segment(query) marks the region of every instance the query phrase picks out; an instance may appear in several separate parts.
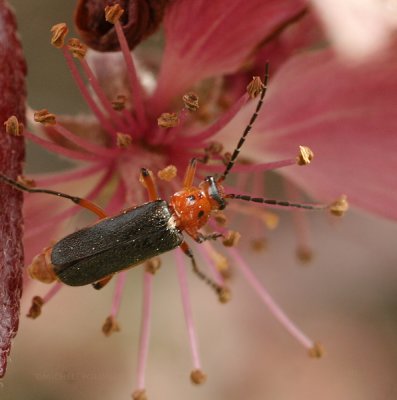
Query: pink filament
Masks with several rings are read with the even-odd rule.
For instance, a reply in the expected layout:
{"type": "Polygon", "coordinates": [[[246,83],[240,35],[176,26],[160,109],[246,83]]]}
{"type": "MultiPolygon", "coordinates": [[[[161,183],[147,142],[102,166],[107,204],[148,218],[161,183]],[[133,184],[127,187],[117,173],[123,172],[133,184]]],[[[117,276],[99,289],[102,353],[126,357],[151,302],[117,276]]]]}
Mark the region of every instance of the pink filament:
{"type": "Polygon", "coordinates": [[[277,303],[273,299],[265,288],[254,275],[249,267],[240,255],[239,252],[230,247],[229,251],[236,262],[235,264],[239,267],[245,278],[250,285],[255,291],[262,301],[269,309],[272,314],[290,334],[302,344],[305,348],[310,349],[314,347],[314,342],[303,333],[287,316],[277,303]]]}
{"type": "Polygon", "coordinates": [[[118,130],[125,131],[128,129],[128,124],[124,123],[120,116],[113,108],[109,100],[106,96],[91,68],[85,59],[81,59],[81,64],[90,84],[102,105],[105,109],[111,118],[113,122],[118,130]]]}
{"type": "Polygon", "coordinates": [[[121,298],[127,275],[127,271],[123,271],[118,274],[116,282],[116,285],[113,298],[111,310],[111,316],[116,317],[118,313],[120,306],[121,302],[121,298]]]}
{"type": "Polygon", "coordinates": [[[180,249],[177,249],[176,253],[176,258],[177,270],[180,286],[182,299],[182,303],[184,312],[185,320],[187,328],[194,369],[201,370],[201,364],[199,355],[197,338],[196,333],[194,327],[191,308],[189,298],[188,287],[186,277],[186,269],[184,255],[180,249]]]}
{"type": "Polygon", "coordinates": [[[48,150],[71,159],[86,161],[98,161],[98,157],[94,154],[89,154],[89,153],[72,150],[41,138],[26,130],[24,130],[24,136],[48,150]]]}
{"type": "Polygon", "coordinates": [[[145,272],[144,275],[143,301],[142,310],[142,314],[140,331],[139,348],[138,360],[137,377],[137,390],[144,390],[145,386],[145,372],[146,368],[149,344],[150,330],[151,305],[152,301],[152,288],[153,274],[145,272]]]}
{"type": "Polygon", "coordinates": [[[131,93],[136,114],[139,126],[142,131],[146,125],[145,112],[143,102],[142,88],[139,81],[134,63],[129,49],[128,44],[121,26],[119,20],[115,24],[116,33],[119,41],[121,50],[125,60],[131,89],[131,93]]]}
{"type": "Polygon", "coordinates": [[[81,93],[87,104],[98,119],[101,124],[106,130],[109,134],[110,132],[114,138],[116,135],[116,131],[109,122],[109,121],[95,102],[86,87],[79,73],[71,55],[67,49],[63,46],[62,51],[72,75],[81,93]]]}
{"type": "Polygon", "coordinates": [[[45,295],[43,298],[43,302],[46,303],[48,303],[60,290],[60,289],[65,286],[62,283],[58,282],[56,282],[45,295]]]}

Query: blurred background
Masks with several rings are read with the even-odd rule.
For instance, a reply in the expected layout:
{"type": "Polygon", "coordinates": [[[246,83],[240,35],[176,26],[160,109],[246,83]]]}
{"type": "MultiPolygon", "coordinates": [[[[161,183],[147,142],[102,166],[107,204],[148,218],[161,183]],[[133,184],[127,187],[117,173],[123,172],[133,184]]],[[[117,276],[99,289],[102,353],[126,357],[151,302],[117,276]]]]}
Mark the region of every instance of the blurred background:
{"type": "MultiPolygon", "coordinates": [[[[192,387],[189,378],[191,363],[173,254],[163,257],[163,267],[155,278],[151,342],[147,375],[148,395],[150,399],[200,399],[301,400],[305,399],[391,400],[397,398],[397,256],[396,248],[397,224],[351,210],[338,224],[331,224],[323,215],[309,215],[315,257],[309,265],[302,266],[295,257],[295,240],[289,216],[282,213],[280,227],[270,235],[268,249],[261,253],[249,252],[248,260],[257,275],[288,314],[309,336],[324,344],[326,356],[319,360],[309,358],[303,348],[283,330],[237,272],[232,280],[233,299],[228,305],[220,305],[210,290],[189,273],[192,307],[199,340],[203,368],[209,377],[204,386],[192,387]]],[[[31,320],[25,317],[33,295],[44,294],[49,287],[34,283],[25,290],[19,333],[14,342],[7,373],[0,386],[0,398],[4,400],[129,399],[134,386],[139,332],[143,269],[130,270],[119,319],[122,330],[108,338],[101,333],[101,325],[110,312],[113,284],[98,293],[90,288],[64,288],[44,309],[39,319],[31,320]]],[[[72,114],[83,112],[86,108],[69,74],[61,54],[49,44],[49,30],[54,23],[67,22],[71,28],[72,2],[65,0],[8,0],[15,10],[28,66],[28,103],[33,109],[48,108],[54,113],[72,114]]],[[[31,173],[66,168],[68,164],[29,144],[26,169],[31,173]]]]}

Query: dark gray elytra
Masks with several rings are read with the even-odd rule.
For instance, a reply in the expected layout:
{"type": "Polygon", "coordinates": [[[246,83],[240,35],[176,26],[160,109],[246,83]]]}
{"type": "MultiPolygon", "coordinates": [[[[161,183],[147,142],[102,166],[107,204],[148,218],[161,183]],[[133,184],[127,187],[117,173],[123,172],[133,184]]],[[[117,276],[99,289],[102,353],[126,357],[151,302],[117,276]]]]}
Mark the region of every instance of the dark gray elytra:
{"type": "Polygon", "coordinates": [[[155,256],[178,247],[183,242],[183,235],[176,227],[171,213],[166,202],[162,200],[156,200],[125,211],[118,215],[104,219],[93,225],[82,229],[67,236],[54,245],[51,256],[51,261],[54,266],[54,271],[58,278],[64,283],[71,286],[81,286],[95,282],[111,274],[141,263],[155,256]]]}

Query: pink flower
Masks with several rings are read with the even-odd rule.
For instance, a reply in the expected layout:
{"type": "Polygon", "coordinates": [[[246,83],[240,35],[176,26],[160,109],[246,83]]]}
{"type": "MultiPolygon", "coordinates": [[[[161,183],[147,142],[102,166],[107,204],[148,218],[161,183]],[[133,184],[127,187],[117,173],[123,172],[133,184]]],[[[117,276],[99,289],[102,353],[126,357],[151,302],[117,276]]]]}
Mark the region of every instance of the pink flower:
{"type": "MultiPolygon", "coordinates": [[[[225,9],[223,1],[215,1],[210,8],[205,1],[180,1],[173,2],[166,12],[164,26],[166,44],[158,76],[140,65],[130,55],[119,25],[115,25],[122,54],[89,53],[77,61],[91,85],[92,92],[87,88],[67,46],[60,46],[72,74],[95,118],[57,118],[54,125],[51,114],[44,112],[35,119],[44,118],[46,138],[27,131],[26,136],[49,150],[81,163],[76,169],[36,179],[37,185],[95,200],[103,196],[107,214],[115,214],[122,208],[147,201],[146,192],[138,181],[140,168],[144,167],[156,172],[173,164],[179,175],[170,182],[158,180],[160,193],[164,199],[180,188],[186,166],[192,157],[210,157],[210,163],[198,167],[199,178],[223,171],[222,159],[227,158],[218,141],[232,152],[257,103],[240,89],[251,80],[246,75],[259,68],[263,76],[265,58],[271,60],[271,81],[264,107],[244,145],[239,161],[250,161],[235,166],[236,184],[226,181],[227,193],[249,193],[264,198],[263,172],[277,167],[286,179],[285,189],[298,201],[302,191],[328,202],[345,192],[351,197],[354,205],[390,217],[397,216],[390,206],[396,197],[382,185],[390,184],[391,172],[393,137],[392,107],[395,102],[393,59],[381,59],[372,65],[345,66],[330,49],[307,50],[323,38],[303,2],[289,1],[236,1],[225,9]],[[316,152],[315,165],[303,168],[294,167],[297,147],[305,144],[316,152]],[[197,91],[205,109],[193,113],[183,107],[180,98],[193,88],[197,91]],[[157,118],[164,113],[162,123],[169,128],[159,127],[157,118]],[[374,147],[374,132],[379,135],[374,147]],[[368,158],[375,150],[378,157],[368,158]]],[[[29,195],[26,207],[26,250],[32,256],[48,245],[49,240],[61,234],[61,224],[78,211],[76,207],[57,208],[61,200],[49,196],[38,205],[33,194],[29,195]]],[[[321,347],[297,328],[258,281],[241,252],[232,248],[226,251],[249,284],[285,328],[314,356],[321,356],[321,347]]],[[[143,396],[145,388],[145,370],[148,348],[153,275],[145,272],[142,326],[135,397],[143,396]]],[[[204,380],[188,297],[183,255],[178,250],[175,254],[191,348],[193,369],[191,377],[196,384],[204,380]]],[[[230,270],[221,251],[212,243],[207,242],[193,249],[210,267],[211,280],[223,286],[230,270]]],[[[230,201],[229,209],[239,215],[246,214],[256,217],[246,235],[263,231],[263,223],[272,228],[276,217],[261,206],[230,201]]],[[[122,271],[118,276],[110,315],[104,328],[107,334],[118,329],[116,320],[126,276],[122,271]]],[[[310,250],[306,222],[300,213],[294,213],[300,256],[310,258],[310,250]]],[[[56,283],[42,299],[47,303],[62,286],[56,283]]],[[[74,54],[86,50],[73,42],[74,54]]]]}

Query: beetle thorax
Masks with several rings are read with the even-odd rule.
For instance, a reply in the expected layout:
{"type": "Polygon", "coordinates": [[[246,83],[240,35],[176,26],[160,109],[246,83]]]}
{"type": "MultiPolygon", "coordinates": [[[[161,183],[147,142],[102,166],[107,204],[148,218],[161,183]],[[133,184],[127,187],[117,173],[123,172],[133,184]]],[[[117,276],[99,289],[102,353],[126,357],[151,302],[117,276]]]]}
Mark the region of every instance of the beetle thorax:
{"type": "Polygon", "coordinates": [[[212,210],[211,202],[205,191],[195,187],[191,187],[178,192],[171,196],[170,205],[174,211],[178,227],[182,230],[186,230],[188,234],[193,234],[204,225],[206,224],[212,210]]]}

